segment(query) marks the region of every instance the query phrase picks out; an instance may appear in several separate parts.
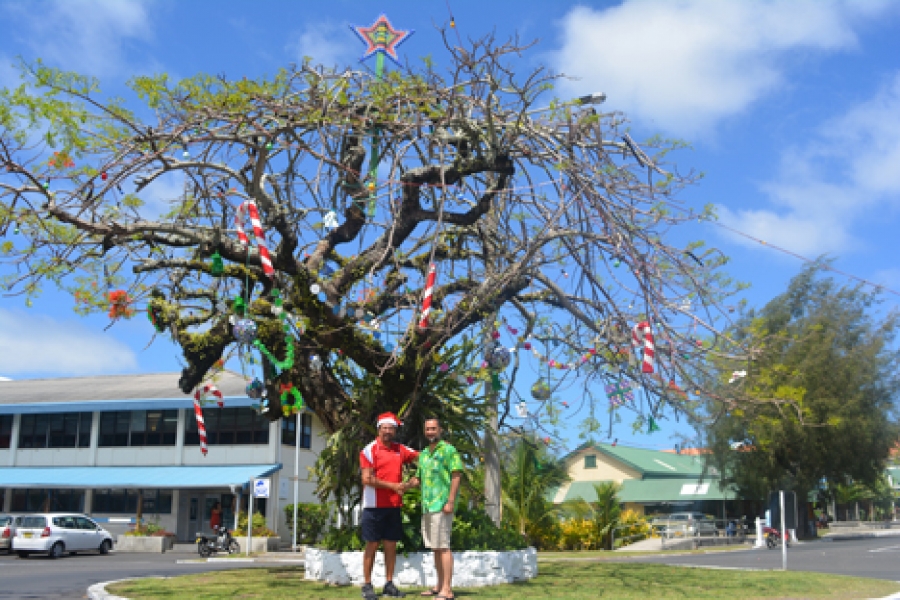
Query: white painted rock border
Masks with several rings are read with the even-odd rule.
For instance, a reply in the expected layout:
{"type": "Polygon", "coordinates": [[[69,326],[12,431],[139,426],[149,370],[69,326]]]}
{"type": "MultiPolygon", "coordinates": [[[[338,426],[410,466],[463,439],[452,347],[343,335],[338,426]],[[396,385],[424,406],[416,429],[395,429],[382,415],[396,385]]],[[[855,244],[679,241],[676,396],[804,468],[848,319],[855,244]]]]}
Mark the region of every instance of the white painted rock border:
{"type": "MultiPolygon", "coordinates": [[[[498,552],[490,551],[472,551],[454,552],[454,575],[452,583],[454,588],[490,586],[528,580],[536,577],[538,572],[537,553],[533,547],[522,550],[498,552]]],[[[352,585],[361,586],[364,582],[362,564],[363,552],[334,552],[307,546],[305,558],[305,579],[337,585],[352,585]]],[[[399,586],[433,586],[437,583],[432,552],[397,555],[394,582],[399,586]]],[[[380,551],[376,557],[372,580],[374,586],[379,587],[385,584],[383,555],[380,551]]]]}

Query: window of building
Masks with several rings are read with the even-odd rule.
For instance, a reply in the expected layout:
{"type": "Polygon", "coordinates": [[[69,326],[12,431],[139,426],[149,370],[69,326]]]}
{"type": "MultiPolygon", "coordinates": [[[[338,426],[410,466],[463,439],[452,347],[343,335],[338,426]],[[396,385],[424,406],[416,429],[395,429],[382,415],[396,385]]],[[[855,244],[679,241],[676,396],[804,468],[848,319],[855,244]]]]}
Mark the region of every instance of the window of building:
{"type": "MultiPolygon", "coordinates": [[[[237,408],[211,408],[204,410],[203,414],[207,435],[209,445],[238,445],[267,444],[269,440],[269,421],[258,413],[255,409],[247,407],[237,408]]],[[[197,430],[196,418],[191,414],[186,418],[185,429],[185,446],[191,446],[199,445],[199,438],[197,430]]]]}
{"type": "Polygon", "coordinates": [[[92,412],[73,413],[26,414],[21,416],[19,435],[19,448],[74,448],[81,447],[86,448],[90,446],[92,412]]]}
{"type": "Polygon", "coordinates": [[[104,412],[100,414],[99,446],[104,447],[131,446],[174,446],[176,441],[178,410],[140,410],[138,411],[122,411],[104,412]]]}
{"type": "Polygon", "coordinates": [[[13,419],[13,415],[0,415],[0,448],[11,448],[11,436],[13,419]]]}
{"type": "Polygon", "coordinates": [[[12,491],[12,501],[11,512],[83,512],[85,494],[84,490],[69,490],[17,489],[12,491]]]}
{"type": "MultiPolygon", "coordinates": [[[[300,448],[311,449],[312,425],[312,415],[309,413],[302,413],[300,419],[300,448]]],[[[282,444],[292,446],[296,445],[296,433],[297,419],[295,417],[282,419],[282,444]]]]}
{"type": "Polygon", "coordinates": [[[585,455],[584,460],[584,468],[588,469],[592,469],[597,467],[597,459],[596,455],[585,455]]]}
{"type": "MultiPolygon", "coordinates": [[[[138,490],[114,489],[94,490],[92,512],[110,514],[136,514],[140,495],[138,490]]],[[[172,492],[163,490],[143,490],[143,514],[171,514],[172,506],[172,492]]]]}

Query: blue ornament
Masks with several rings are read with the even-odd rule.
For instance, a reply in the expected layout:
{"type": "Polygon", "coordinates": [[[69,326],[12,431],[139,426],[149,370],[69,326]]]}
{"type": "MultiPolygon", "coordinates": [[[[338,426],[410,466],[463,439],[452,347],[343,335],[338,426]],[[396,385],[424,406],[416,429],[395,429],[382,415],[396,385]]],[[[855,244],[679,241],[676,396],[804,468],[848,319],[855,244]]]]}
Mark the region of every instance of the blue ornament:
{"type": "Polygon", "coordinates": [[[323,303],[327,301],[327,296],[325,292],[320,292],[317,296],[320,302],[324,302],[323,303]]]}
{"type": "Polygon", "coordinates": [[[263,383],[257,378],[250,383],[246,386],[246,392],[248,397],[252,399],[258,399],[262,398],[265,393],[265,387],[263,383]]]}
{"type": "Polygon", "coordinates": [[[251,319],[244,318],[237,320],[233,327],[233,334],[239,344],[251,344],[257,337],[257,324],[251,319]]]}

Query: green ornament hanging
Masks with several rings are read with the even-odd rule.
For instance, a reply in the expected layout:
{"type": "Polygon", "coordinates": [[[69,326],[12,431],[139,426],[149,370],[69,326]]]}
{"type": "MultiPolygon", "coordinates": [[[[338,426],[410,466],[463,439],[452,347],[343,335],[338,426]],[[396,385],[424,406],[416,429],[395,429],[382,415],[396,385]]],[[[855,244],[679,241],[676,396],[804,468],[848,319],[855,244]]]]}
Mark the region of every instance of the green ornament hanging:
{"type": "Polygon", "coordinates": [[[494,392],[500,392],[503,388],[498,372],[491,372],[491,378],[492,388],[494,392]]]}
{"type": "Polygon", "coordinates": [[[243,316],[246,312],[246,303],[242,297],[236,296],[233,302],[233,310],[235,314],[243,316]]]}
{"type": "Polygon", "coordinates": [[[303,399],[301,393],[292,383],[280,384],[280,397],[283,413],[285,417],[298,413],[303,407],[303,399]]]}
{"type": "Polygon", "coordinates": [[[224,269],[224,265],[223,260],[221,256],[218,252],[214,252],[211,257],[211,274],[215,277],[219,277],[223,275],[224,269]]]}
{"type": "Polygon", "coordinates": [[[653,432],[660,431],[660,429],[652,415],[648,417],[648,434],[652,434],[653,432]]]}
{"type": "Polygon", "coordinates": [[[254,340],[253,344],[270,362],[277,370],[282,371],[288,370],[292,368],[294,363],[294,347],[289,325],[287,322],[287,315],[283,309],[283,302],[279,290],[275,289],[272,293],[274,297],[275,312],[281,321],[282,327],[285,333],[286,355],[284,360],[278,360],[265,346],[259,339],[254,340]]]}

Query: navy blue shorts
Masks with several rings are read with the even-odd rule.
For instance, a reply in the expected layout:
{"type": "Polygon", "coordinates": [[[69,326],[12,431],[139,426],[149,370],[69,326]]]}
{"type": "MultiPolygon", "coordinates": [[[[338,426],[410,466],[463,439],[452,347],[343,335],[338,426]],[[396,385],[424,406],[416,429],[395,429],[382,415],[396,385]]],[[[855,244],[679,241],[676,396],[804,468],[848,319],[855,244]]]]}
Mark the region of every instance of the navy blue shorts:
{"type": "Polygon", "coordinates": [[[362,512],[361,530],[363,542],[391,541],[399,541],[403,536],[401,508],[365,508],[362,512]]]}

